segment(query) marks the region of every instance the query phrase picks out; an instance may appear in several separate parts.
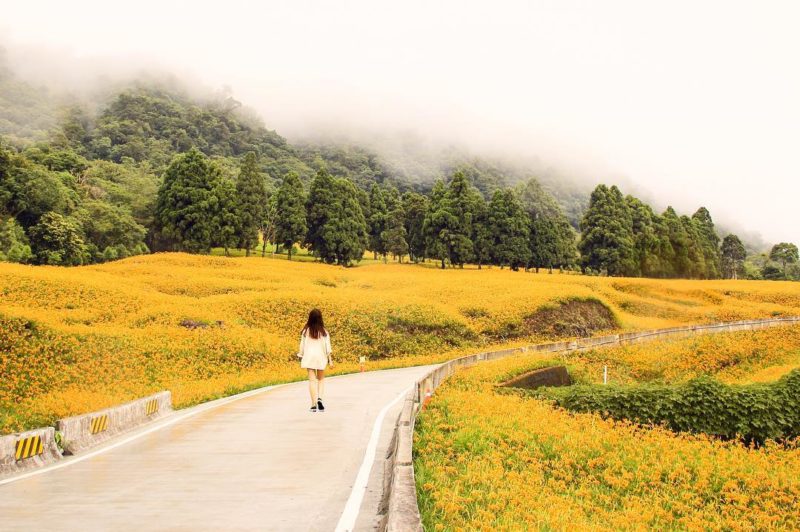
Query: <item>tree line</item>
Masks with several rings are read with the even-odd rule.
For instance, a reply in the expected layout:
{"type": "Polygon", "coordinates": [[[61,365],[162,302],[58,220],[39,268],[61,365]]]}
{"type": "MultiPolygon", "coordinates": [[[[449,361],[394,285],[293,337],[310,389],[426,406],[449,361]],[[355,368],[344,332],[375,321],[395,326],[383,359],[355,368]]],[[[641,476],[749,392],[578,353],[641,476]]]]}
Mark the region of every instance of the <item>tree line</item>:
{"type": "Polygon", "coordinates": [[[592,193],[577,234],[553,197],[534,178],[513,188],[499,188],[486,197],[458,170],[446,181],[439,179],[427,193],[409,190],[402,193],[390,183],[357,186],[350,178],[333,176],[322,165],[306,188],[297,171],[289,170],[277,184],[271,182],[256,152],[248,152],[232,167],[230,159],[211,158],[196,148],[174,156],[159,179],[126,158],[119,163],[87,160],[69,149],[39,144],[20,153],[0,146],[0,259],[23,263],[75,265],[116,259],[162,249],[206,254],[213,248],[255,250],[260,244],[262,256],[270,243],[290,257],[298,244],[325,263],[349,265],[362,259],[366,251],[385,260],[436,261],[440,267],[462,267],[468,263],[523,269],[579,269],[588,274],[709,279],[728,278],[800,279],[797,245],[777,243],[768,254],[749,256],[736,234],[720,240],[709,211],[701,206],[692,216],[678,215],[672,207],[657,215],[650,206],[613,186],[599,185],[592,193]]]}
{"type": "Polygon", "coordinates": [[[189,252],[207,252],[213,247],[245,249],[248,255],[262,237],[262,255],[268,241],[285,249],[290,260],[295,245],[306,246],[313,255],[323,262],[348,266],[360,260],[368,249],[377,257],[402,262],[406,256],[414,263],[434,258],[444,268],[474,262],[480,266],[492,264],[516,270],[520,268],[562,268],[572,266],[576,261],[575,232],[555,202],[534,179],[515,189],[497,189],[488,202],[461,172],[456,172],[447,184],[439,180],[428,195],[409,190],[402,194],[394,186],[373,184],[368,191],[357,187],[349,179],[332,176],[324,167],[316,173],[307,191],[296,172],[288,172],[274,193],[269,194],[254,153],[245,155],[236,183],[225,179],[214,163],[197,149],[176,156],[166,170],[156,204],[156,220],[159,231],[159,247],[189,252]]]}
{"type": "Polygon", "coordinates": [[[800,279],[796,245],[777,243],[769,253],[748,253],[735,234],[720,240],[708,210],[701,208],[691,216],[679,216],[672,208],[659,215],[643,202],[602,184],[592,193],[589,206],[585,194],[572,189],[554,190],[551,175],[547,191],[523,169],[506,167],[477,159],[423,168],[413,160],[388,161],[354,145],[292,145],[245,112],[228,94],[197,101],[176,87],[135,85],[118,93],[95,112],[77,104],[63,109],[43,95],[32,108],[21,95],[36,91],[0,68],[0,114],[9,118],[0,128],[0,205],[0,260],[39,264],[74,265],[106,261],[152,251],[175,250],[204,253],[213,247],[245,249],[248,255],[259,244],[263,255],[271,242],[290,255],[298,244],[326,263],[353,264],[368,250],[377,258],[419,261],[434,260],[442,267],[472,264],[519,268],[571,268],[594,274],[658,277],[800,279]],[[446,175],[449,179],[427,184],[431,175],[446,175]]]}
{"type": "Polygon", "coordinates": [[[775,245],[760,269],[746,268],[747,251],[738,236],[729,233],[722,241],[717,233],[710,212],[703,206],[690,216],[677,214],[671,206],[660,215],[639,199],[630,195],[625,196],[615,185],[610,187],[600,184],[592,192],[588,208],[581,222],[581,237],[578,246],[584,271],[590,273],[601,273],[613,276],[636,276],[662,278],[689,278],[698,279],[735,278],[799,280],[797,245],[789,243],[780,243],[775,245]],[[775,263],[782,265],[779,270],[775,263]]]}

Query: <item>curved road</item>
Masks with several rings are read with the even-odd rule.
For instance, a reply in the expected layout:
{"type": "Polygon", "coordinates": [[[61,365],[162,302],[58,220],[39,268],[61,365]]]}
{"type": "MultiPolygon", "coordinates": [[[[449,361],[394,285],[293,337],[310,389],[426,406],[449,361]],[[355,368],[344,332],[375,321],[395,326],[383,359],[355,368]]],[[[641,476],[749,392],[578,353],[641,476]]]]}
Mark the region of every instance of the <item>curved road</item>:
{"type": "Polygon", "coordinates": [[[326,381],[326,412],[313,414],[309,412],[306,382],[273,387],[183,410],[113,440],[101,447],[12,481],[0,478],[0,530],[263,530],[290,531],[372,530],[375,526],[382,486],[384,460],[402,400],[394,401],[434,366],[426,366],[333,377],[326,381]],[[369,482],[354,487],[358,474],[369,482]],[[384,418],[379,431],[376,423],[383,412],[384,418]]]}

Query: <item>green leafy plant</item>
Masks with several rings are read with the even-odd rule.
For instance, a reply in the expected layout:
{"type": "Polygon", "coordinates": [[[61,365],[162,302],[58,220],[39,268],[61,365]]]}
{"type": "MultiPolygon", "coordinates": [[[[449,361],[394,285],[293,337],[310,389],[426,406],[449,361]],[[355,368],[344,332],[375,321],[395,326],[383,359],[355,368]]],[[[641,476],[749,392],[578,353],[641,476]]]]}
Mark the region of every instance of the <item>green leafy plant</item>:
{"type": "Polygon", "coordinates": [[[700,377],[679,385],[648,385],[618,386],[582,385],[565,388],[542,388],[527,393],[551,399],[559,406],[574,412],[595,412],[614,419],[626,419],[640,423],[663,425],[676,432],[704,433],[728,440],[739,439],[748,444],[762,445],[766,440],[784,440],[800,436],[800,370],[794,370],[783,378],[771,384],[726,385],[710,377],[700,377]]]}

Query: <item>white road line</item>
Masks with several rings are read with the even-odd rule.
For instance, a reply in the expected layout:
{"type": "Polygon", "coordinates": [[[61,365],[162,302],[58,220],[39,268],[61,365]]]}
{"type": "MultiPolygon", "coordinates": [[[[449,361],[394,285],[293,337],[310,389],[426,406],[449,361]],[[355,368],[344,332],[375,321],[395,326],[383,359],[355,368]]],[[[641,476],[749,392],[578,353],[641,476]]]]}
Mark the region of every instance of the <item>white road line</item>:
{"type": "Polygon", "coordinates": [[[70,466],[76,464],[124,445],[156,431],[202,413],[236,401],[289,385],[295,383],[284,383],[286,384],[273,385],[225,398],[200,406],[189,412],[173,417],[146,430],[135,434],[86,454],[81,454],[63,461],[12,477],[0,480],[0,486],[70,466]]]}
{"type": "Polygon", "coordinates": [[[369,476],[374,462],[383,421],[388,411],[409,392],[410,386],[388,404],[384,406],[377,416],[365,453],[364,459],[361,465],[352,489],[336,528],[336,532],[349,532],[353,531],[368,484],[369,476]]]}

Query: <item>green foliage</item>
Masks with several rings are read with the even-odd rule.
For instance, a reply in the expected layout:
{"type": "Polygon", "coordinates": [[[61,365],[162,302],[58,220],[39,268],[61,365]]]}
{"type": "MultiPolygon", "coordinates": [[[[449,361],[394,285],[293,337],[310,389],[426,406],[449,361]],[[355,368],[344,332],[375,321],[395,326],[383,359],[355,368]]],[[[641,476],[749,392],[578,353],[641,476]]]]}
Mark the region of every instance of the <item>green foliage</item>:
{"type": "Polygon", "coordinates": [[[0,48],[0,135],[4,136],[17,146],[46,139],[49,131],[58,123],[60,101],[43,88],[34,86],[17,78],[6,65],[5,52],[0,48]]]}
{"type": "Polygon", "coordinates": [[[305,241],[313,255],[320,258],[331,256],[331,252],[328,248],[323,232],[335,204],[335,184],[334,179],[323,166],[317,173],[311,185],[306,205],[306,215],[308,232],[305,241]]]}
{"type": "MultiPolygon", "coordinates": [[[[469,262],[519,265],[522,256],[526,267],[571,268],[577,259],[574,227],[582,217],[581,260],[585,272],[656,277],[714,278],[746,270],[737,258],[722,262],[719,239],[709,212],[702,207],[690,217],[678,215],[670,208],[660,217],[641,201],[601,185],[593,192],[588,213],[584,190],[531,160],[521,164],[480,157],[452,148],[434,151],[407,138],[395,148],[383,146],[379,151],[341,143],[291,144],[241,108],[241,104],[226,94],[195,98],[173,83],[134,84],[99,102],[62,99],[15,79],[0,56],[0,132],[15,149],[0,148],[0,215],[14,219],[27,233],[45,213],[55,212],[76,222],[91,261],[109,260],[145,250],[175,249],[204,252],[211,245],[243,247],[247,255],[263,234],[263,255],[268,242],[274,242],[279,219],[276,195],[271,193],[287,174],[294,172],[301,182],[318,181],[320,171],[327,174],[327,182],[310,186],[305,239],[315,257],[332,257],[320,235],[330,210],[335,208],[333,177],[347,179],[356,185],[355,195],[368,227],[368,246],[376,255],[405,249],[414,262],[430,257],[455,266],[469,262]],[[197,176],[214,182],[178,188],[195,191],[195,197],[163,198],[176,156],[194,149],[214,160],[215,176],[197,176]],[[496,203],[494,229],[485,199],[514,185],[527,217],[527,252],[519,245],[517,229],[505,224],[499,236],[493,232],[516,206],[496,203]],[[390,229],[390,217],[400,209],[404,212],[404,233],[396,222],[390,229]],[[444,175],[452,177],[447,185],[429,183],[444,175]],[[238,174],[234,182],[223,177],[238,174]]],[[[800,278],[796,259],[778,254],[771,260],[757,258],[747,264],[747,277],[800,278]]],[[[9,257],[27,257],[23,247],[18,247],[9,257]]]]}
{"type": "Polygon", "coordinates": [[[770,259],[781,264],[783,271],[783,277],[787,279],[787,265],[797,263],[800,258],[798,255],[798,248],[795,244],[782,242],[773,246],[769,254],[770,259]]]}
{"type": "Polygon", "coordinates": [[[729,234],[723,239],[721,249],[721,264],[722,272],[725,278],[734,279],[738,278],[743,271],[743,265],[747,254],[744,246],[740,239],[735,234],[729,234]]]}
{"type": "Polygon", "coordinates": [[[722,274],[721,267],[720,239],[716,231],[713,221],[709,212],[705,207],[700,207],[692,216],[691,222],[697,229],[699,236],[699,246],[702,250],[703,260],[705,266],[705,270],[702,274],[702,278],[711,279],[719,278],[722,274]]]}
{"type": "Polygon", "coordinates": [[[214,240],[214,230],[216,225],[220,225],[221,204],[217,192],[224,190],[219,169],[198,150],[192,149],[185,154],[176,156],[165,172],[164,180],[158,194],[158,201],[156,207],[156,220],[162,235],[170,242],[175,249],[192,252],[208,252],[214,240]]]}
{"type": "Polygon", "coordinates": [[[448,241],[450,233],[457,228],[458,223],[447,202],[445,184],[441,181],[437,181],[434,185],[430,196],[428,209],[423,220],[423,232],[425,239],[425,247],[427,255],[440,261],[443,269],[449,257],[448,241]]]}
{"type": "Polygon", "coordinates": [[[38,264],[61,265],[81,265],[89,259],[87,247],[81,235],[78,223],[73,219],[54,212],[49,212],[42,215],[38,223],[29,229],[29,237],[35,260],[38,264]]]}
{"type": "Polygon", "coordinates": [[[529,265],[537,269],[543,267],[552,268],[557,267],[562,268],[571,266],[574,262],[577,254],[575,243],[575,234],[568,220],[555,200],[542,186],[536,179],[529,179],[524,186],[520,188],[520,198],[529,218],[530,235],[529,246],[531,255],[529,265]]]}
{"type": "Polygon", "coordinates": [[[367,225],[358,199],[358,195],[354,184],[346,179],[340,178],[333,181],[333,203],[321,232],[321,238],[324,243],[325,254],[320,256],[325,262],[338,264],[344,266],[350,266],[353,261],[360,261],[365,251],[367,240],[367,225]]]}
{"type": "Polygon", "coordinates": [[[473,246],[472,239],[474,235],[474,220],[477,207],[483,200],[478,190],[471,186],[463,172],[456,172],[449,183],[445,199],[445,204],[456,223],[447,236],[446,242],[450,262],[461,267],[473,258],[473,246]]]}
{"type": "Polygon", "coordinates": [[[482,198],[475,203],[475,209],[473,221],[473,251],[474,255],[473,259],[478,265],[479,269],[485,264],[494,264],[493,247],[495,243],[495,239],[492,231],[491,216],[491,206],[482,198]]]}
{"type": "Polygon", "coordinates": [[[5,261],[23,263],[31,262],[33,255],[27,237],[23,229],[13,217],[0,222],[0,260],[5,261]]]}
{"type": "Polygon", "coordinates": [[[423,221],[423,231],[426,241],[426,248],[428,256],[438,259],[443,269],[448,261],[452,265],[462,266],[474,257],[474,219],[483,199],[474,187],[469,184],[464,174],[456,171],[447,188],[440,180],[435,184],[430,197],[429,209],[423,221]]]}
{"type": "Polygon", "coordinates": [[[258,234],[267,203],[267,192],[265,180],[259,169],[257,155],[253,152],[248,152],[244,157],[236,184],[236,215],[238,219],[238,247],[244,247],[248,256],[251,249],[258,243],[258,234]]]}
{"type": "Polygon", "coordinates": [[[405,215],[406,238],[409,246],[409,252],[412,261],[417,262],[424,259],[426,250],[425,235],[423,229],[425,216],[429,206],[428,198],[420,194],[413,192],[408,192],[403,195],[402,202],[405,215]]]}
{"type": "Polygon", "coordinates": [[[150,85],[130,88],[116,95],[97,119],[86,147],[91,157],[120,162],[125,156],[137,161],[149,160],[158,168],[167,165],[174,155],[195,148],[210,156],[240,156],[252,152],[277,159],[290,152],[285,140],[278,135],[265,129],[254,118],[243,115],[239,109],[241,104],[228,96],[202,103],[193,100],[176,88],[150,85]]]}
{"type": "Polygon", "coordinates": [[[369,215],[367,219],[369,239],[369,248],[374,252],[376,259],[378,255],[385,255],[387,251],[386,243],[383,237],[387,227],[388,215],[388,210],[385,199],[385,193],[379,188],[377,184],[373,183],[370,190],[368,205],[369,205],[369,215]]]}
{"type": "Polygon", "coordinates": [[[707,279],[719,278],[723,272],[722,256],[719,237],[709,211],[701,206],[691,217],[679,216],[672,207],[668,207],[661,216],[656,215],[651,208],[640,200],[632,196],[621,198],[621,193],[614,187],[599,185],[593,193],[589,208],[583,220],[580,248],[585,272],[604,272],[610,275],[620,275],[654,277],[673,277],[707,279]]]}
{"type": "Polygon", "coordinates": [[[114,260],[136,254],[146,234],[146,229],[135,220],[127,209],[97,200],[86,200],[76,214],[76,219],[80,221],[88,244],[87,249],[90,259],[94,261],[114,260]]]}
{"type": "MultiPolygon", "coordinates": [[[[211,220],[211,246],[223,247],[226,257],[230,252],[231,248],[243,243],[240,205],[236,187],[233,181],[221,175],[214,181],[211,198],[216,201],[216,209],[211,220]]],[[[254,245],[254,241],[248,243],[254,245]]],[[[249,254],[249,248],[246,253],[249,254]]]]}
{"type": "Polygon", "coordinates": [[[288,259],[291,260],[294,243],[302,241],[307,232],[305,202],[305,195],[302,183],[296,172],[291,172],[285,177],[277,194],[276,207],[276,228],[275,233],[276,241],[288,250],[288,259]]]}
{"type": "Polygon", "coordinates": [[[405,213],[399,205],[389,213],[387,220],[387,229],[382,233],[381,237],[386,247],[386,251],[391,254],[401,263],[404,255],[408,254],[409,250],[409,246],[406,239],[407,235],[407,231],[405,227],[405,213]]]}
{"type": "Polygon", "coordinates": [[[529,246],[530,230],[528,217],[515,193],[511,189],[495,190],[488,208],[488,214],[487,221],[490,234],[494,240],[491,247],[493,260],[501,266],[507,265],[516,271],[520,266],[524,266],[530,261],[531,253],[529,246]]]}
{"type": "Polygon", "coordinates": [[[596,412],[615,419],[626,419],[645,424],[663,424],[673,431],[703,433],[727,439],[741,438],[745,441],[761,444],[770,439],[790,439],[800,435],[800,370],[795,370],[775,383],[739,386],[725,385],[709,377],[700,377],[679,385],[648,385],[622,386],[582,385],[563,388],[541,389],[538,393],[555,401],[557,405],[575,412],[596,412]]]}
{"type": "Polygon", "coordinates": [[[592,193],[588,209],[581,223],[582,234],[579,246],[582,256],[583,267],[607,272],[610,276],[634,275],[636,271],[633,226],[633,221],[630,209],[618,188],[614,185],[610,188],[604,185],[598,185],[592,193]]]}

